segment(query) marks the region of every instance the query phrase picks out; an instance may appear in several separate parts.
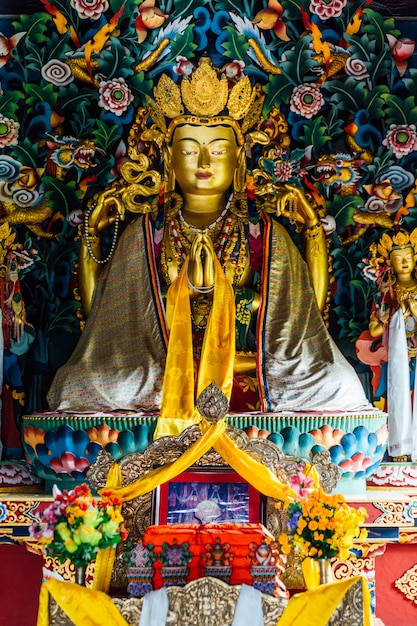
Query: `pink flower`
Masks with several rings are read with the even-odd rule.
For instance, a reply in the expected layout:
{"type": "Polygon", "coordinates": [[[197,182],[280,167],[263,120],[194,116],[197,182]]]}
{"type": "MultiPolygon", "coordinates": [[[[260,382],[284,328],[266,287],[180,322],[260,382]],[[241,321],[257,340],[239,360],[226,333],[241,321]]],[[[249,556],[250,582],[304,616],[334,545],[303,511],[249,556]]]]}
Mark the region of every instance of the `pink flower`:
{"type": "Polygon", "coordinates": [[[147,34],[147,30],[152,30],[160,27],[168,17],[168,15],[164,14],[157,8],[155,8],[155,0],[144,0],[138,7],[138,17],[136,18],[135,27],[137,34],[139,43],[142,43],[146,38],[147,34]]]}
{"type": "Polygon", "coordinates": [[[240,60],[234,60],[227,64],[222,68],[222,72],[225,74],[228,79],[233,79],[240,80],[243,76],[243,70],[245,66],[244,62],[240,60]]]}
{"type": "Polygon", "coordinates": [[[179,76],[187,75],[191,75],[192,72],[194,68],[193,64],[187,58],[182,56],[178,56],[176,59],[178,65],[173,68],[174,73],[178,75],[179,76]]]}
{"type": "Polygon", "coordinates": [[[309,495],[310,488],[314,483],[314,479],[307,477],[300,469],[296,474],[291,476],[290,481],[290,485],[296,493],[299,498],[309,495]]]}
{"type": "Polygon", "coordinates": [[[290,107],[292,111],[308,119],[312,118],[321,108],[324,104],[324,100],[319,88],[318,88],[313,84],[303,84],[298,86],[293,90],[290,101],[290,107]]]}
{"type": "Polygon", "coordinates": [[[107,10],[109,6],[108,0],[70,0],[71,7],[75,9],[81,19],[91,19],[95,20],[99,19],[103,12],[107,10]]]}
{"type": "Polygon", "coordinates": [[[406,70],[408,65],[407,61],[412,55],[414,51],[416,43],[412,40],[408,38],[404,38],[398,39],[391,34],[387,34],[386,36],[388,40],[393,59],[400,76],[403,76],[406,70]]]}
{"type": "Polygon", "coordinates": [[[287,182],[291,178],[292,174],[292,166],[290,162],[286,161],[280,161],[275,165],[274,169],[274,173],[279,182],[287,182]]]}
{"type": "Polygon", "coordinates": [[[70,474],[75,471],[82,472],[89,466],[89,461],[84,458],[76,458],[74,454],[70,453],[63,453],[59,459],[55,458],[51,459],[50,465],[51,469],[57,473],[63,473],[70,474]]]}
{"type": "Polygon", "coordinates": [[[120,117],[128,107],[134,98],[124,78],[118,78],[107,81],[100,82],[99,95],[99,106],[110,111],[120,117]]]}
{"type": "Polygon", "coordinates": [[[405,124],[401,125],[391,124],[386,136],[382,142],[387,148],[392,148],[396,157],[398,159],[412,152],[417,150],[417,141],[416,126],[413,124],[405,124]]]}
{"type": "Polygon", "coordinates": [[[18,132],[20,125],[18,122],[4,116],[5,115],[0,114],[0,148],[12,145],[16,145],[18,142],[18,132]]]}
{"type": "Polygon", "coordinates": [[[286,24],[282,21],[283,9],[280,3],[276,0],[268,0],[268,8],[262,10],[257,13],[252,23],[256,24],[261,30],[268,30],[272,29],[277,37],[285,41],[290,41],[286,31],[286,24]]]}
{"type": "Polygon", "coordinates": [[[309,8],[311,12],[315,14],[319,17],[324,21],[331,18],[340,16],[343,10],[347,3],[347,0],[311,0],[309,8]]]}

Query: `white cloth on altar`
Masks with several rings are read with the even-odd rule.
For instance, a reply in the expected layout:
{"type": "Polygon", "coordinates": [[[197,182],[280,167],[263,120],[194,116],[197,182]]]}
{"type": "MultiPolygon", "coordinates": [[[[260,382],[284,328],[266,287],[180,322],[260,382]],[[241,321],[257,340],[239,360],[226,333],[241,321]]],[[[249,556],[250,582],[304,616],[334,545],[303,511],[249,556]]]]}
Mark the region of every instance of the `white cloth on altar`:
{"type": "Polygon", "coordinates": [[[391,317],[389,327],[388,354],[387,396],[388,416],[388,451],[391,456],[411,455],[413,461],[417,460],[417,435],[416,431],[417,423],[416,376],[414,383],[413,403],[411,398],[410,387],[410,373],[406,332],[403,312],[399,308],[391,317]]]}
{"type": "Polygon", "coordinates": [[[164,587],[144,595],[141,616],[139,626],[165,626],[167,618],[169,605],[169,600],[166,592],[166,588],[164,587]]]}
{"type": "Polygon", "coordinates": [[[264,626],[264,622],[262,606],[261,594],[259,591],[248,585],[242,584],[235,610],[232,626],[264,626]]]}

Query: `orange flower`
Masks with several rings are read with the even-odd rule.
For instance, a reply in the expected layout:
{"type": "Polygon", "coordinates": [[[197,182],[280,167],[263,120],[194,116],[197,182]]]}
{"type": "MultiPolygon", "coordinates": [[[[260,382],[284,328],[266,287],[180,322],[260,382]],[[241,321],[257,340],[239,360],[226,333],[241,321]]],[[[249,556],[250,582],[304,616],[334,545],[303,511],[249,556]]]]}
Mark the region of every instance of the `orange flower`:
{"type": "Polygon", "coordinates": [[[286,31],[286,26],[282,19],[283,9],[280,3],[276,0],[269,0],[267,8],[262,10],[257,13],[252,23],[256,24],[261,30],[268,30],[272,29],[277,37],[285,41],[290,41],[286,31]]]}
{"type": "Polygon", "coordinates": [[[155,8],[155,0],[145,0],[139,5],[138,9],[139,13],[135,23],[136,32],[138,36],[139,43],[142,43],[146,38],[147,34],[147,30],[152,30],[160,27],[169,16],[164,14],[157,8],[155,8]]]}

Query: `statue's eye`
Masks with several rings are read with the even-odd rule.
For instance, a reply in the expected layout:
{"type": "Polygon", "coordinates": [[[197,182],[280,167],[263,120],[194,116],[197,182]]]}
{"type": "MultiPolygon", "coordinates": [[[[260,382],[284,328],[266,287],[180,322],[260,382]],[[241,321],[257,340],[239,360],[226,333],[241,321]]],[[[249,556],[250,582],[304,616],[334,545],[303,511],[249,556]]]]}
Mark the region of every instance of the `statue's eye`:
{"type": "Polygon", "coordinates": [[[213,150],[212,153],[214,155],[221,155],[226,153],[228,151],[225,149],[221,149],[223,150],[213,150]]]}

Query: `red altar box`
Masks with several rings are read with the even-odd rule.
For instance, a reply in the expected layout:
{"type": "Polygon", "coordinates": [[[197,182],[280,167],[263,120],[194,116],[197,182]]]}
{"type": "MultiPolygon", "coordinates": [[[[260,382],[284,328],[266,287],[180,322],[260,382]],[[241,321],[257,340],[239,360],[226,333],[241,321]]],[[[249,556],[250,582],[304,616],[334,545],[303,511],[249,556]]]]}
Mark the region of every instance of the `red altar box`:
{"type": "MultiPolygon", "coordinates": [[[[266,538],[271,539],[272,535],[261,523],[234,524],[230,523],[214,524],[184,524],[149,526],[145,533],[143,541],[145,545],[152,544],[154,554],[159,555],[163,552],[162,547],[164,543],[171,545],[175,543],[179,546],[185,542],[189,545],[188,551],[194,556],[188,565],[189,571],[187,582],[205,576],[205,563],[203,557],[209,551],[206,546],[214,546],[218,539],[222,545],[226,544],[230,546],[226,551],[234,557],[229,561],[232,568],[230,584],[252,584],[252,578],[250,572],[250,543],[261,544],[266,538]]],[[[153,584],[155,590],[163,586],[161,571],[162,564],[159,558],[154,562],[155,574],[153,584]]]]}

